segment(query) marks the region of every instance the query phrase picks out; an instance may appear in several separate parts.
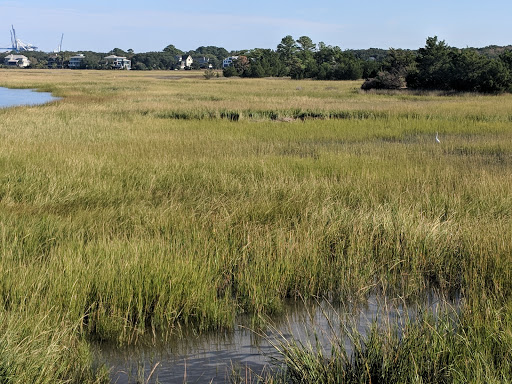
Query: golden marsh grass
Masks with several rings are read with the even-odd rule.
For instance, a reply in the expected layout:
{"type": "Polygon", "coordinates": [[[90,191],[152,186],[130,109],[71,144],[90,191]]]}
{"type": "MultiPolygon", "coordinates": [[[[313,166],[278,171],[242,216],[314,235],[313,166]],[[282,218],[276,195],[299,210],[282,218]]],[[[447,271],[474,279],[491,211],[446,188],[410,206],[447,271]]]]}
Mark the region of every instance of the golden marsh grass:
{"type": "Polygon", "coordinates": [[[464,295],[470,320],[492,318],[507,325],[510,318],[512,255],[512,95],[492,96],[402,92],[362,93],[359,82],[296,81],[284,79],[205,79],[193,72],[151,72],[4,70],[0,72],[0,86],[46,90],[64,99],[47,105],[0,110],[0,319],[0,380],[20,383],[38,376],[18,376],[21,371],[40,373],[41,382],[102,380],[102,372],[92,369],[87,342],[92,339],[131,343],[149,329],[166,332],[185,323],[201,330],[232,327],[236,314],[278,313],[285,298],[323,296],[363,301],[371,292],[385,291],[388,295],[413,298],[433,288],[464,295]],[[31,342],[35,327],[46,329],[40,345],[57,362],[51,368],[41,356],[16,355],[18,346],[31,342]],[[479,310],[484,302],[492,312],[479,310]],[[433,139],[438,131],[441,144],[433,139]]]}

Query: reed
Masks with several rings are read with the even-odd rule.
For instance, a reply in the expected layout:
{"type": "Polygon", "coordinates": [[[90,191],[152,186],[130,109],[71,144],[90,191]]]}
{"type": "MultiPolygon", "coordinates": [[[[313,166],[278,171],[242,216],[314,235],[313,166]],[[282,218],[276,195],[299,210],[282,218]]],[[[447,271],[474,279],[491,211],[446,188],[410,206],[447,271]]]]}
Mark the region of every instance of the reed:
{"type": "MultiPolygon", "coordinates": [[[[25,71],[0,71],[0,86],[45,89],[64,99],[47,105],[0,110],[0,315],[12,320],[3,330],[4,340],[17,332],[15,318],[28,319],[25,328],[31,331],[40,318],[59,342],[55,349],[49,337],[40,342],[54,352],[55,361],[69,361],[70,370],[43,371],[47,381],[85,380],[82,371],[95,376],[88,359],[76,361],[67,352],[87,348],[90,340],[130,343],[149,330],[168,332],[185,323],[201,330],[231,328],[238,313],[265,314],[280,313],[285,298],[325,295],[334,300],[365,300],[372,291],[413,299],[434,288],[463,294],[479,317],[485,315],[476,303],[487,303],[502,323],[510,316],[512,251],[511,198],[512,137],[510,107],[512,95],[484,96],[474,94],[360,93],[358,82],[293,81],[282,79],[202,79],[198,76],[176,78],[163,72],[25,71]],[[433,139],[439,131],[440,145],[433,139]]],[[[29,357],[0,365],[0,378],[27,360],[44,369],[44,361],[29,357]]],[[[16,353],[12,343],[1,352],[10,359],[16,353]]],[[[489,336],[497,331],[481,322],[489,336]]]]}
{"type": "Polygon", "coordinates": [[[460,311],[452,307],[443,305],[434,312],[430,310],[416,314],[413,319],[407,314],[397,322],[390,322],[385,319],[374,319],[363,332],[352,323],[340,314],[341,329],[332,329],[330,351],[317,344],[304,344],[280,335],[281,342],[273,341],[279,354],[275,364],[281,367],[280,373],[264,376],[260,382],[277,383],[367,383],[371,382],[386,383],[407,382],[436,383],[483,382],[496,383],[509,381],[511,372],[511,352],[512,340],[508,331],[510,324],[510,316],[505,316],[489,306],[486,306],[487,314],[482,318],[467,307],[460,311]]]}

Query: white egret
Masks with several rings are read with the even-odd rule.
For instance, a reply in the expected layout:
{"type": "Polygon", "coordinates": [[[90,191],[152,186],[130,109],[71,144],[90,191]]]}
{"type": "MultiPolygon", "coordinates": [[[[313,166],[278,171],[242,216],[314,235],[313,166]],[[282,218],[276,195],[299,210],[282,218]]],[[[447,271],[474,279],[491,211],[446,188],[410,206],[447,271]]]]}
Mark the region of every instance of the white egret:
{"type": "Polygon", "coordinates": [[[436,134],[435,139],[437,143],[441,143],[440,142],[438,135],[438,132],[436,132],[436,134]]]}

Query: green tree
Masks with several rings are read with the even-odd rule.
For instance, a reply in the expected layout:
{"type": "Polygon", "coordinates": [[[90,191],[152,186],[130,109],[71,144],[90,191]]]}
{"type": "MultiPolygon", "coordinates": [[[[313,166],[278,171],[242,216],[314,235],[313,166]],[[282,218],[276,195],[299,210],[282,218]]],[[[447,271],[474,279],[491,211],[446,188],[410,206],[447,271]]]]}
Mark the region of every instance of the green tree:
{"type": "Polygon", "coordinates": [[[256,78],[260,78],[265,77],[265,72],[259,60],[251,64],[250,71],[250,77],[256,78]]]}
{"type": "Polygon", "coordinates": [[[238,73],[234,66],[229,66],[223,69],[223,76],[226,77],[238,76],[238,73]]]}
{"type": "Polygon", "coordinates": [[[113,48],[109,53],[110,55],[114,55],[122,57],[124,57],[128,56],[128,53],[123,50],[119,48],[113,48]]]}
{"type": "Polygon", "coordinates": [[[363,89],[369,89],[373,88],[384,89],[398,89],[406,87],[406,77],[415,67],[415,56],[413,52],[409,51],[391,48],[382,64],[382,70],[378,72],[376,76],[364,84],[363,89]]]}
{"type": "Polygon", "coordinates": [[[308,52],[313,53],[316,49],[316,44],[314,43],[313,42],[311,38],[307,36],[302,36],[296,41],[299,45],[299,50],[303,52],[308,52]]]}
{"type": "Polygon", "coordinates": [[[439,41],[437,36],[427,38],[425,47],[418,50],[418,54],[416,58],[416,66],[415,70],[411,71],[406,78],[408,87],[412,88],[445,90],[450,89],[450,81],[452,70],[452,57],[454,50],[443,41],[439,41]]]}
{"type": "Polygon", "coordinates": [[[500,53],[499,59],[501,60],[511,73],[512,73],[512,50],[505,50],[501,55],[500,53]]]}
{"type": "Polygon", "coordinates": [[[184,53],[184,52],[174,46],[175,45],[170,44],[163,49],[164,50],[162,51],[174,56],[181,55],[184,53]]]}
{"type": "Polygon", "coordinates": [[[305,66],[300,58],[295,56],[296,57],[292,57],[291,62],[289,65],[289,74],[292,79],[303,79],[305,76],[305,66]]]}
{"type": "Polygon", "coordinates": [[[298,46],[296,42],[291,35],[288,35],[281,39],[281,43],[277,47],[277,52],[285,67],[286,68],[285,73],[287,76],[290,72],[290,68],[294,62],[294,58],[298,50],[298,46]]]}
{"type": "Polygon", "coordinates": [[[480,54],[476,50],[470,49],[464,49],[459,52],[454,54],[452,59],[453,67],[452,76],[450,80],[450,85],[453,90],[461,91],[491,93],[499,93],[507,90],[510,86],[510,71],[502,60],[486,57],[480,54]]]}
{"type": "Polygon", "coordinates": [[[291,76],[294,78],[312,78],[316,76],[318,69],[316,61],[314,57],[314,53],[316,50],[316,44],[307,36],[301,36],[297,41],[299,46],[297,56],[300,60],[300,64],[295,61],[293,63],[293,68],[291,76]]]}

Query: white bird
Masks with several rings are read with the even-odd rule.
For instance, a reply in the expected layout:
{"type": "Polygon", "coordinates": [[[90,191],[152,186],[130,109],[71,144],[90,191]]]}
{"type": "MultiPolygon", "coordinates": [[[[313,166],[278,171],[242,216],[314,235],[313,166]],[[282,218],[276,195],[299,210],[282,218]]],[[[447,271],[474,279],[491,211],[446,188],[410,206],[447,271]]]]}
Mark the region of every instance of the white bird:
{"type": "Polygon", "coordinates": [[[438,132],[436,132],[436,134],[435,139],[437,143],[441,143],[440,142],[438,135],[438,132]]]}

